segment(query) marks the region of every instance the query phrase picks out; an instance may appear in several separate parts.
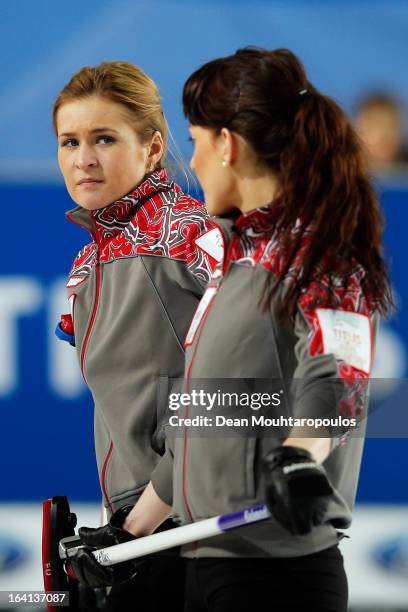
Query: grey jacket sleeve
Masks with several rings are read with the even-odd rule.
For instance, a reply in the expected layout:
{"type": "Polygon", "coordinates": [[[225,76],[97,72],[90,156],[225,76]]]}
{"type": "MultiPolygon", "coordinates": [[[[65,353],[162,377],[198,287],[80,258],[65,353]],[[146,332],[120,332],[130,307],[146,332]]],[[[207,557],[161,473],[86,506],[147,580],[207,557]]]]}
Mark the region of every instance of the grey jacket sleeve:
{"type": "Polygon", "coordinates": [[[164,454],[151,474],[151,483],[156,493],[161,499],[161,500],[171,507],[173,499],[173,454],[166,442],[166,449],[164,454]]]}

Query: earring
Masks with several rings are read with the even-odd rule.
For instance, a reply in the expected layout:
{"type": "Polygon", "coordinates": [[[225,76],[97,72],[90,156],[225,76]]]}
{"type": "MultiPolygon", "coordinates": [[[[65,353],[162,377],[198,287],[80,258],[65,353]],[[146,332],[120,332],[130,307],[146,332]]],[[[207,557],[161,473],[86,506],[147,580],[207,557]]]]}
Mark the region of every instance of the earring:
{"type": "Polygon", "coordinates": [[[225,167],[229,164],[227,162],[226,160],[222,160],[222,166],[225,167]]]}

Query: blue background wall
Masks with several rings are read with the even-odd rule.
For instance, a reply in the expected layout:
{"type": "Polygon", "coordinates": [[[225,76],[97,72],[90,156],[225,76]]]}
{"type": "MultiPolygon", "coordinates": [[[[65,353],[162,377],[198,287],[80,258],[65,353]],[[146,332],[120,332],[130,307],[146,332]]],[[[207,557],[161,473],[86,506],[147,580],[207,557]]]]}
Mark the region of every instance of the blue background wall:
{"type": "Polygon", "coordinates": [[[386,86],[408,99],[408,82],[406,78],[408,3],[404,0],[233,0],[113,0],[90,0],[85,3],[80,0],[58,3],[47,0],[3,0],[0,4],[0,38],[2,65],[2,77],[0,81],[0,161],[19,161],[18,167],[7,165],[7,169],[21,175],[22,170],[35,160],[37,171],[53,158],[55,146],[49,120],[50,108],[59,90],[79,67],[104,60],[125,59],[140,64],[159,84],[170,124],[182,149],[186,152],[186,130],[180,107],[181,90],[186,77],[202,63],[217,56],[230,53],[239,47],[252,44],[272,48],[287,46],[301,57],[308,69],[312,81],[351,110],[355,98],[367,87],[386,86]]]}
{"type": "MultiPolygon", "coordinates": [[[[65,221],[63,212],[73,206],[62,185],[55,163],[55,143],[50,124],[50,110],[55,97],[72,73],[85,64],[94,64],[103,60],[124,59],[140,64],[159,84],[171,129],[183,154],[188,159],[187,128],[179,108],[183,80],[203,62],[250,43],[272,48],[286,45],[301,56],[315,85],[333,96],[350,112],[355,99],[369,87],[384,86],[408,100],[406,72],[408,17],[408,2],[266,1],[214,1],[190,3],[186,1],[109,2],[105,1],[60,3],[2,0],[0,7],[0,56],[3,60],[0,87],[0,196],[3,224],[0,281],[0,460],[2,468],[0,500],[39,500],[54,494],[67,494],[73,499],[100,499],[92,443],[92,403],[76,372],[73,356],[54,346],[53,330],[63,293],[63,279],[79,247],[88,239],[86,233],[65,221]]],[[[387,220],[386,242],[392,258],[392,272],[400,303],[400,313],[388,324],[394,339],[394,357],[401,365],[398,375],[405,375],[403,360],[408,344],[406,249],[405,229],[408,225],[408,192],[404,176],[380,189],[387,220]]],[[[359,491],[359,501],[408,502],[407,488],[401,485],[401,475],[408,472],[408,443],[406,439],[368,440],[359,491]]]]}

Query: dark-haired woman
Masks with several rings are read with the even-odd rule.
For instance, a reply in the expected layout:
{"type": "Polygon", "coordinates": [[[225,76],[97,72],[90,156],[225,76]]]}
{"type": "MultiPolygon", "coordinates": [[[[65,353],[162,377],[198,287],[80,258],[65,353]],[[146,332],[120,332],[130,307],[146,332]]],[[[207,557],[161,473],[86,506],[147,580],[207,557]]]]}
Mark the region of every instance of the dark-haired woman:
{"type": "Polygon", "coordinates": [[[267,501],[272,514],[272,520],[185,547],[184,553],[189,559],[186,610],[237,611],[252,609],[344,612],[347,608],[347,582],[339,546],[340,531],[350,525],[362,452],[363,425],[352,428],[367,411],[366,391],[372,363],[378,314],[386,314],[393,302],[381,250],[382,224],[379,205],[367,178],[358,139],[338,104],[315,89],[295,55],[286,49],[270,51],[250,47],[204,65],[187,80],[182,98],[195,148],[191,163],[202,185],[209,213],[218,216],[225,244],[224,260],[216,269],[186,336],[186,392],[204,378],[217,388],[217,379],[235,379],[237,390],[242,380],[291,382],[291,386],[281,387],[290,397],[287,404],[296,426],[278,437],[250,437],[198,435],[186,425],[183,436],[169,437],[167,454],[127,522],[127,528],[138,536],[151,530],[149,509],[156,508],[157,517],[172,500],[175,519],[184,524],[267,501]],[[343,420],[328,419],[314,431],[313,422],[335,415],[343,420]],[[173,493],[168,490],[169,472],[173,468],[173,493]]]}

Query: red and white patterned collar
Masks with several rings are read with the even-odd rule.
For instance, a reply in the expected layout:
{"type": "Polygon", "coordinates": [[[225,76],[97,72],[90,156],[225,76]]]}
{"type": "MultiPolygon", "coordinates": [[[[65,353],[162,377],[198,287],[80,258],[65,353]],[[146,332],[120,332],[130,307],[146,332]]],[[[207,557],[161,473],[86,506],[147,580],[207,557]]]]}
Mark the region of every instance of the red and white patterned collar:
{"type": "Polygon", "coordinates": [[[238,233],[247,233],[251,235],[261,235],[265,233],[270,233],[275,229],[276,221],[276,211],[269,205],[266,206],[258,207],[240,215],[235,221],[234,226],[238,233]]]}
{"type": "Polygon", "coordinates": [[[157,194],[170,188],[179,189],[173,182],[168,180],[166,169],[161,169],[153,172],[132,191],[128,194],[103,208],[90,211],[78,206],[74,209],[66,213],[66,218],[72,222],[82,226],[90,232],[97,243],[113,237],[123,231],[133,218],[142,205],[148,200],[157,194]]]}

